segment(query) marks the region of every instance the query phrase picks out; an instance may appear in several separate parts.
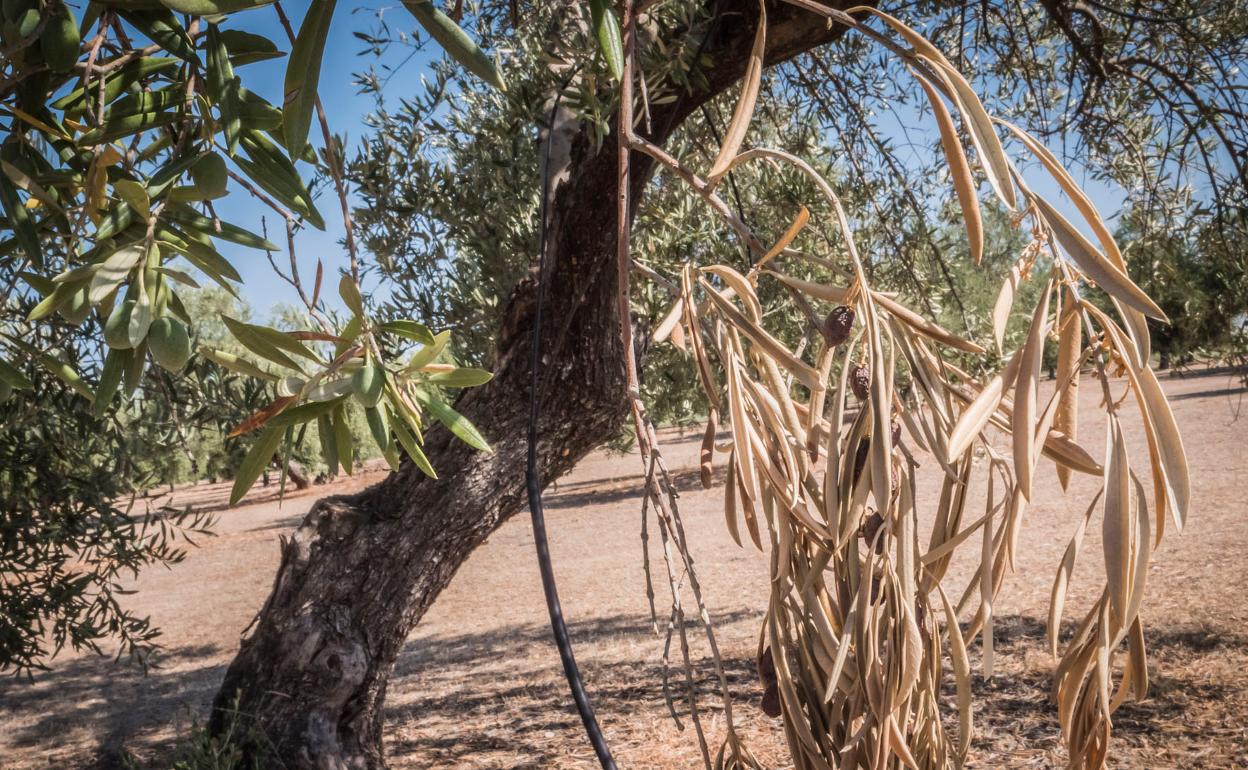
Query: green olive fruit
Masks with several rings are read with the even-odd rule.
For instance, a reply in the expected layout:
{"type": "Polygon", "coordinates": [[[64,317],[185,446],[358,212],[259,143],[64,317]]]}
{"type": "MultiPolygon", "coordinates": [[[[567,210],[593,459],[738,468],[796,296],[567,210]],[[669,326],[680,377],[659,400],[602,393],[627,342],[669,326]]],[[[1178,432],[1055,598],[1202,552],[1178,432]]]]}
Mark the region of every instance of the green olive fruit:
{"type": "Polygon", "coordinates": [[[88,288],[84,286],[72,295],[70,299],[59,309],[60,314],[69,323],[75,325],[81,324],[89,315],[91,307],[88,297],[88,288]]]}
{"type": "Polygon", "coordinates": [[[33,34],[38,26],[41,17],[39,11],[35,8],[27,8],[17,19],[18,33],[21,38],[26,38],[33,34]]]}
{"type": "Polygon", "coordinates": [[[129,299],[116,306],[104,325],[104,339],[110,348],[121,350],[133,348],[129,338],[129,325],[131,313],[136,305],[136,300],[129,299]]]}
{"type": "Polygon", "coordinates": [[[177,372],[183,368],[191,355],[190,339],[186,326],[179,320],[168,317],[162,317],[153,322],[148,333],[148,347],[154,361],[168,371],[177,372]]]}
{"type": "Polygon", "coordinates": [[[49,6],[49,17],[40,36],[40,45],[43,56],[50,69],[56,72],[68,72],[76,63],[80,55],[80,36],[78,24],[72,13],[65,4],[59,0],[54,0],[49,6]]]}
{"type": "Polygon", "coordinates": [[[227,169],[224,159],[218,154],[214,152],[206,155],[196,162],[190,169],[190,174],[195,185],[205,197],[212,198],[220,197],[226,194],[228,181],[227,169]]]}
{"type": "Polygon", "coordinates": [[[352,374],[352,386],[359,402],[364,406],[368,408],[376,407],[382,396],[385,381],[383,369],[369,362],[352,374]]]}
{"type": "Polygon", "coordinates": [[[199,187],[195,185],[179,185],[170,189],[167,195],[168,200],[172,202],[195,202],[214,199],[215,196],[211,196],[207,194],[199,187]]]}

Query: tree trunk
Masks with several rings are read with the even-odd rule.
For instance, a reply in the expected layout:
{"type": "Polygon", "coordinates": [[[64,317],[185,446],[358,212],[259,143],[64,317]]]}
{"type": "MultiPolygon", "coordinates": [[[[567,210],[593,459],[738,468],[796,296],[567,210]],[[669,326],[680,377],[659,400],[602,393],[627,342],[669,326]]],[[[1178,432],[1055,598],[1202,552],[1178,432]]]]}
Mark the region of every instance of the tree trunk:
{"type": "MultiPolygon", "coordinates": [[[[306,471],[300,463],[292,459],[286,463],[286,473],[288,477],[298,490],[303,490],[310,486],[311,482],[306,471]]],[[[280,468],[280,458],[278,461],[280,468]]]]}
{"type": "MultiPolygon", "coordinates": [[[[292,536],[282,541],[282,558],[271,593],[226,675],[215,701],[210,728],[219,735],[233,716],[242,720],[254,746],[277,755],[287,768],[383,768],[381,738],[387,678],[409,633],[470,553],[524,504],[525,439],[529,389],[529,352],[536,298],[533,273],[512,292],[499,336],[494,380],[465,394],[456,406],[486,434],[495,451],[475,452],[440,428],[428,432],[426,451],[440,477],[429,481],[408,463],[381,483],[356,495],[325,498],[315,505],[292,536]]],[[[625,408],[623,371],[617,329],[614,219],[616,154],[610,145],[595,152],[587,135],[578,134],[570,141],[567,171],[552,191],[543,336],[543,383],[539,452],[540,474],[547,482],[558,477],[619,429],[625,408]]],[[[713,62],[708,88],[654,109],[652,139],[661,144],[697,106],[736,82],[744,71],[758,12],[753,0],[711,0],[722,19],[705,46],[713,62]]],[[[838,36],[842,28],[829,28],[820,18],[787,5],[769,2],[768,64],[784,60],[838,36]]],[[[632,192],[637,200],[652,169],[647,158],[634,154],[632,192]]]]}

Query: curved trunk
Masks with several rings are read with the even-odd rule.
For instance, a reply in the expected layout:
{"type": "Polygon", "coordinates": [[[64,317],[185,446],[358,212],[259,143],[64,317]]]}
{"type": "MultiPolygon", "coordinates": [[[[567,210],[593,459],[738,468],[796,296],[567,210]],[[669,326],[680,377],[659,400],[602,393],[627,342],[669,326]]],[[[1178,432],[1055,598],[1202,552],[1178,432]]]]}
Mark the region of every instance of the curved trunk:
{"type": "MultiPolygon", "coordinates": [[[[512,294],[499,335],[495,379],[465,394],[456,408],[476,423],[494,447],[494,453],[475,452],[439,428],[428,432],[426,451],[441,478],[428,480],[408,463],[379,484],[356,495],[322,499],[312,509],[292,536],[282,541],[282,557],[272,591],[228,672],[216,698],[210,728],[218,734],[236,717],[258,749],[275,753],[288,768],[384,768],[381,739],[386,683],[406,637],[467,557],[504,521],[523,507],[530,341],[536,298],[532,273],[512,294]]],[[[587,135],[573,135],[568,145],[567,167],[551,197],[543,339],[544,380],[539,460],[542,479],[554,480],[618,430],[625,410],[623,369],[617,330],[614,220],[616,153],[607,145],[596,153],[587,135]]],[[[752,0],[712,0],[723,20],[705,47],[714,64],[707,90],[687,95],[653,111],[654,141],[661,143],[696,107],[740,79],[750,50],[757,10],[752,0]]],[[[767,60],[773,64],[831,39],[841,31],[792,6],[770,3],[767,60]]],[[[649,159],[635,155],[631,185],[636,200],[652,168],[649,159]]]]}

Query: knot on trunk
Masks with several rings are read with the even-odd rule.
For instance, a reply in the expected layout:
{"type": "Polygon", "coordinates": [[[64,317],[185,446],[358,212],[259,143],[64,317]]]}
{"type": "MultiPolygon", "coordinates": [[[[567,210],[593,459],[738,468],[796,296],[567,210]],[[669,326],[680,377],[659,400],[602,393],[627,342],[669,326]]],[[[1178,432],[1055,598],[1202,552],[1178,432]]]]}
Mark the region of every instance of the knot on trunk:
{"type": "Polygon", "coordinates": [[[336,606],[316,613],[307,613],[298,617],[282,636],[289,649],[279,658],[287,670],[282,673],[282,680],[302,683],[300,696],[304,701],[304,720],[301,746],[304,764],[322,770],[343,770],[367,767],[367,761],[353,746],[345,747],[343,742],[353,743],[355,730],[350,726],[353,709],[350,704],[367,677],[370,662],[367,649],[359,631],[352,628],[348,607],[336,606]]]}

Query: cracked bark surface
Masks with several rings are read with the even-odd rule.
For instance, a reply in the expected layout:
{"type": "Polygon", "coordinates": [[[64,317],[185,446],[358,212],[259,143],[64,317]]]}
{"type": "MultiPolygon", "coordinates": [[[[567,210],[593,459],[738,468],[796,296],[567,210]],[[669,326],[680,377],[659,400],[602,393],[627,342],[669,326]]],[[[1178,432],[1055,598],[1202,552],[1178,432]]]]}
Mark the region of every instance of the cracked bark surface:
{"type": "MultiPolygon", "coordinates": [[[[525,504],[524,477],[530,343],[536,302],[533,272],[512,292],[498,336],[495,379],[466,393],[455,406],[482,430],[495,452],[477,453],[440,428],[428,431],[425,450],[440,477],[430,481],[408,463],[377,485],[355,495],[326,498],[316,503],[292,536],[283,540],[281,561],[271,593],[228,670],[214,704],[210,730],[220,735],[234,712],[257,749],[279,759],[285,767],[331,770],[385,768],[382,740],[387,680],[409,633],[474,549],[525,504]]],[[[612,142],[595,151],[586,133],[569,136],[566,172],[552,190],[543,337],[544,385],[538,457],[543,480],[553,481],[616,432],[626,407],[615,298],[615,154],[612,142]]],[[[758,7],[748,0],[720,0],[711,4],[722,18],[705,49],[713,62],[706,89],[654,109],[652,141],[662,144],[692,111],[737,82],[744,70],[755,29],[758,7]]],[[[775,64],[833,39],[844,31],[790,5],[768,2],[767,64],[775,64]]],[[[631,191],[637,201],[653,168],[649,158],[633,155],[631,191]]]]}

